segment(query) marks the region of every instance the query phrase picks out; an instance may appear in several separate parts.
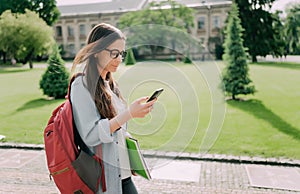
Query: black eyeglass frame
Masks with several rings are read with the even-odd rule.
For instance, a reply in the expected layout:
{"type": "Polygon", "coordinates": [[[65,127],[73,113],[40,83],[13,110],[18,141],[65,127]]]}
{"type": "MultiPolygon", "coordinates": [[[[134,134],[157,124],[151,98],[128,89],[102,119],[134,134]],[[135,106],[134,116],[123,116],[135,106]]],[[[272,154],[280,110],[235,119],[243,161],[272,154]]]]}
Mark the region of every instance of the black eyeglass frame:
{"type": "Polygon", "coordinates": [[[127,52],[125,51],[121,51],[121,52],[117,49],[110,49],[112,50],[108,49],[104,49],[104,50],[109,52],[110,53],[110,57],[113,59],[115,59],[119,57],[120,54],[122,57],[122,59],[126,59],[125,58],[127,54],[127,52]],[[118,53],[113,53],[113,52],[117,52],[118,53]]]}

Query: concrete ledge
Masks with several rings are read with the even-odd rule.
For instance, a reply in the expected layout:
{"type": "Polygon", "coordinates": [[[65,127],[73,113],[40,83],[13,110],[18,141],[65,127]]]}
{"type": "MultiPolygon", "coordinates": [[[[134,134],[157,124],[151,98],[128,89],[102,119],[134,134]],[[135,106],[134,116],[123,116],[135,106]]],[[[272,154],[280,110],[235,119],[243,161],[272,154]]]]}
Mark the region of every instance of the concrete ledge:
{"type": "Polygon", "coordinates": [[[278,158],[264,158],[260,157],[240,156],[225,155],[215,154],[204,154],[190,153],[182,152],[184,153],[170,152],[166,152],[150,150],[142,150],[143,155],[147,158],[163,158],[167,159],[186,160],[196,160],[203,161],[222,162],[230,163],[247,164],[256,164],[280,166],[300,167],[300,160],[297,160],[281,158],[277,159],[278,158]]]}
{"type": "MultiPolygon", "coordinates": [[[[300,167],[300,160],[296,160],[284,158],[264,158],[260,157],[240,156],[227,155],[215,154],[204,154],[198,153],[176,152],[157,151],[153,150],[142,150],[143,155],[147,158],[162,158],[166,159],[187,160],[196,160],[203,161],[222,162],[230,163],[247,164],[253,164],[272,165],[281,166],[300,167]]],[[[43,150],[45,145],[41,144],[29,144],[9,143],[0,143],[0,149],[18,149],[39,150],[43,150]]]]}
{"type": "Polygon", "coordinates": [[[44,149],[44,145],[42,144],[31,144],[15,143],[8,143],[4,142],[3,144],[1,141],[0,146],[0,148],[5,149],[21,149],[36,150],[42,150],[44,149]]]}

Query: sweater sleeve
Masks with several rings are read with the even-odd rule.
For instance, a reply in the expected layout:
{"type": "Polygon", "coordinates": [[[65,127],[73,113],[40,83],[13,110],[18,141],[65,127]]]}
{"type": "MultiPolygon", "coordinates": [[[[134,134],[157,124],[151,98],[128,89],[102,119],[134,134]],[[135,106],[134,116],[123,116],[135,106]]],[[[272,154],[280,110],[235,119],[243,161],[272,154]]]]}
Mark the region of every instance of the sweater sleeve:
{"type": "Polygon", "coordinates": [[[71,86],[71,97],[73,115],[75,124],[82,139],[88,146],[94,146],[98,145],[102,143],[110,143],[114,140],[110,132],[110,125],[108,119],[102,119],[91,96],[89,92],[83,85],[81,77],[77,77],[71,86]]]}

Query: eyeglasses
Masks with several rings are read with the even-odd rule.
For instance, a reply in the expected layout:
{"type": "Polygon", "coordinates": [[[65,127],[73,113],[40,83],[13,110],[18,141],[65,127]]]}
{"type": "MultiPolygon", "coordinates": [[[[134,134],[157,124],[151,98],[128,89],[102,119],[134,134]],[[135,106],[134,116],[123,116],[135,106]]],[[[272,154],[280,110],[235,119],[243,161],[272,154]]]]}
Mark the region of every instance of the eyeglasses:
{"type": "Polygon", "coordinates": [[[127,53],[126,51],[122,51],[120,52],[119,50],[115,49],[110,50],[108,49],[103,49],[105,50],[109,52],[110,52],[110,56],[112,59],[116,59],[120,54],[122,56],[122,60],[123,59],[126,57],[127,53]]]}

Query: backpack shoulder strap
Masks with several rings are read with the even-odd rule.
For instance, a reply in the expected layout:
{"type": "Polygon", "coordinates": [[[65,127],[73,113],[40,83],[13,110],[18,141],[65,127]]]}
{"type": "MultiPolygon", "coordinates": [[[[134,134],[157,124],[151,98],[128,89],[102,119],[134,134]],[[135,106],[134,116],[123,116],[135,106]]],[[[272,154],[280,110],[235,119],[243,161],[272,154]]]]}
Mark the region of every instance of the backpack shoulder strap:
{"type": "MultiPolygon", "coordinates": [[[[99,158],[92,153],[83,141],[80,136],[77,129],[73,119],[74,131],[74,138],[76,143],[80,148],[80,149],[84,151],[91,156],[92,156],[97,160],[98,160],[102,168],[101,169],[101,174],[102,190],[104,193],[107,189],[106,188],[106,184],[104,167],[103,160],[102,145],[97,146],[96,151],[96,153],[101,157],[99,158]]],[[[72,104],[70,96],[71,92],[71,86],[73,82],[77,77],[85,75],[82,73],[77,73],[71,77],[68,88],[68,92],[66,97],[70,102],[72,104]]]]}
{"type": "Polygon", "coordinates": [[[67,97],[65,98],[70,100],[71,90],[71,86],[73,82],[77,77],[85,75],[82,73],[78,73],[74,75],[73,75],[70,80],[68,87],[68,91],[66,96],[67,97]]]}

